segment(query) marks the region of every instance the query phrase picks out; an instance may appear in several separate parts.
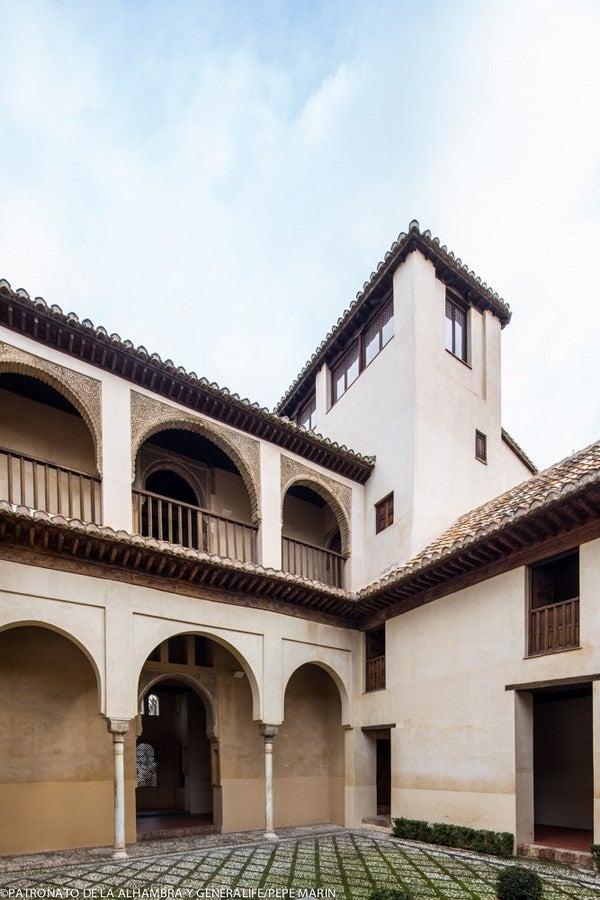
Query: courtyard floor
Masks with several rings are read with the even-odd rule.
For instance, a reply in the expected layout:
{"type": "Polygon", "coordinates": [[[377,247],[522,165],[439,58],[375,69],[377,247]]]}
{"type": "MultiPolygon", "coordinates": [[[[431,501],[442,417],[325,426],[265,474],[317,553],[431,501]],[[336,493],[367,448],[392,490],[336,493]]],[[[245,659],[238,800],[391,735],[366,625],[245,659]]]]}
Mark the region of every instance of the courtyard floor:
{"type": "MultiPolygon", "coordinates": [[[[165,841],[134,845],[131,859],[116,861],[106,858],[107,850],[74,851],[68,854],[48,854],[0,860],[0,898],[65,898],[69,900],[98,900],[105,897],[132,900],[148,898],[194,900],[206,898],[275,898],[324,897],[348,900],[367,898],[374,887],[408,886],[417,898],[494,898],[497,873],[512,862],[395,839],[383,831],[314,828],[283,830],[278,841],[270,842],[256,834],[215,836],[188,841],[165,841]]],[[[575,870],[554,864],[526,861],[518,863],[538,871],[544,882],[544,900],[600,898],[600,879],[591,871],[575,870]]]]}

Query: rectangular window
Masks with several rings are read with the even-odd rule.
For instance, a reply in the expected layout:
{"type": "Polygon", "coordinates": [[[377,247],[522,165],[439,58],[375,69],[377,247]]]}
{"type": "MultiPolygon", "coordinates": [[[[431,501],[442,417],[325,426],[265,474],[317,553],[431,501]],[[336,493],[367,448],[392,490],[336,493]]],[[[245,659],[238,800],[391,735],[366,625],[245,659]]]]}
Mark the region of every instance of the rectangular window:
{"type": "Polygon", "coordinates": [[[445,309],[445,343],[446,349],[463,361],[468,362],[467,333],[467,314],[465,310],[455,302],[447,297],[445,309]]]}
{"type": "Polygon", "coordinates": [[[394,335],[393,301],[389,299],[376,315],[367,323],[342,359],[332,368],[332,403],[334,403],[344,394],[359,375],[381,351],[394,335]]]}
{"type": "Polygon", "coordinates": [[[475,455],[477,459],[483,462],[487,462],[487,439],[486,435],[476,429],[475,436],[475,455]]]}
{"type": "Polygon", "coordinates": [[[333,387],[333,402],[337,401],[348,389],[358,376],[359,372],[359,343],[357,339],[341,361],[334,369],[332,381],[333,387]]]}
{"type": "Polygon", "coordinates": [[[314,394],[301,408],[296,418],[297,424],[308,429],[314,429],[316,425],[316,399],[314,394]]]}
{"type": "Polygon", "coordinates": [[[369,324],[363,333],[364,361],[365,368],[375,358],[392,337],[394,332],[393,325],[393,304],[390,300],[384,308],[369,324]]]}
{"type": "Polygon", "coordinates": [[[365,692],[384,689],[386,684],[385,675],[385,625],[381,627],[365,633],[365,692]]]}
{"type": "Polygon", "coordinates": [[[532,566],[529,571],[529,655],[535,655],[572,648],[579,647],[579,549],[532,566]]]}
{"type": "Polygon", "coordinates": [[[376,524],[376,533],[379,533],[386,528],[393,524],[394,512],[393,492],[375,504],[376,524]]]}

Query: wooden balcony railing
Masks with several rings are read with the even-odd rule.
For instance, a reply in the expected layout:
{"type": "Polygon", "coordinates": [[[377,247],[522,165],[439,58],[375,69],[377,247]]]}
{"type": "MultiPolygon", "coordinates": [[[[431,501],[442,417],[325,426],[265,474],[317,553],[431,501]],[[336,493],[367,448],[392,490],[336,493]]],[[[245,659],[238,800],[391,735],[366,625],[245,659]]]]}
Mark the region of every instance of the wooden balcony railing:
{"type": "Polygon", "coordinates": [[[365,690],[366,692],[384,689],[386,685],[385,660],[385,656],[380,656],[366,661],[366,669],[365,690]]]}
{"type": "Polygon", "coordinates": [[[339,553],[285,537],[282,537],[282,570],[336,587],[342,587],[342,572],[344,557],[339,553]]]}
{"type": "Polygon", "coordinates": [[[244,562],[256,562],[256,527],[238,521],[213,514],[202,508],[180,502],[148,491],[134,490],[133,495],[133,523],[134,531],[146,536],[244,562]]]}
{"type": "Polygon", "coordinates": [[[579,646],[579,598],[573,598],[568,600],[530,610],[529,635],[529,654],[534,655],[579,646]]]}
{"type": "Polygon", "coordinates": [[[78,519],[85,522],[100,524],[102,520],[101,505],[101,484],[100,479],[78,471],[61,466],[33,457],[0,448],[0,498],[5,499],[10,503],[78,519]]]}

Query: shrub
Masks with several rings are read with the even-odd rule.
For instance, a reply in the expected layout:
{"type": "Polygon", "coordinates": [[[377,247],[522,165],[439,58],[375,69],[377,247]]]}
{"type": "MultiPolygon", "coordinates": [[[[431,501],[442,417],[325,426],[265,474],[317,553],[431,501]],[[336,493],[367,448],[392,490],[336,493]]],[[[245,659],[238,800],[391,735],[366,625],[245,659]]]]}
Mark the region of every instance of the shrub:
{"type": "Polygon", "coordinates": [[[593,844],[591,847],[591,852],[597,869],[600,871],[600,844],[593,844]]]}
{"type": "Polygon", "coordinates": [[[512,856],[513,852],[514,839],[512,833],[477,830],[463,826],[458,826],[445,823],[436,823],[430,824],[424,821],[399,818],[394,818],[392,822],[393,826],[393,834],[397,837],[409,840],[416,840],[455,848],[472,850],[476,852],[507,857],[512,856]]]}
{"type": "Polygon", "coordinates": [[[519,866],[511,866],[504,869],[497,878],[496,887],[498,900],[538,900],[542,897],[543,889],[541,878],[536,872],[519,866]]]}
{"type": "Polygon", "coordinates": [[[413,900],[414,895],[407,889],[403,887],[398,888],[377,888],[370,894],[368,900],[413,900]]]}

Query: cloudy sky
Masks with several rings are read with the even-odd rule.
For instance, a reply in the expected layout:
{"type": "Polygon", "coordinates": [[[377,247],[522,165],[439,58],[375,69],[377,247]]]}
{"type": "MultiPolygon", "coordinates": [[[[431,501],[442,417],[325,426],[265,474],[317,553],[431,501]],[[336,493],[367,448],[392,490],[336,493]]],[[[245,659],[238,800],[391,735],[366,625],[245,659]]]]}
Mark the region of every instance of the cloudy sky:
{"type": "Polygon", "coordinates": [[[56,0],[0,0],[0,277],[52,302],[271,408],[336,319],[353,298],[399,232],[416,217],[511,304],[514,319],[504,333],[503,423],[539,465],[545,466],[600,437],[600,3],[573,1],[488,0],[411,3],[406,0],[56,0]]]}

